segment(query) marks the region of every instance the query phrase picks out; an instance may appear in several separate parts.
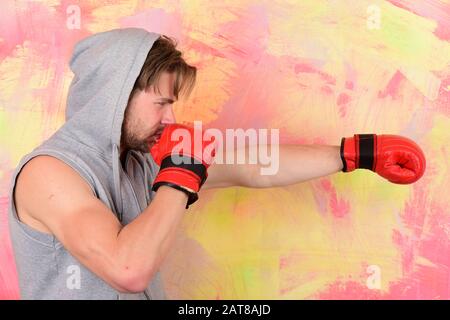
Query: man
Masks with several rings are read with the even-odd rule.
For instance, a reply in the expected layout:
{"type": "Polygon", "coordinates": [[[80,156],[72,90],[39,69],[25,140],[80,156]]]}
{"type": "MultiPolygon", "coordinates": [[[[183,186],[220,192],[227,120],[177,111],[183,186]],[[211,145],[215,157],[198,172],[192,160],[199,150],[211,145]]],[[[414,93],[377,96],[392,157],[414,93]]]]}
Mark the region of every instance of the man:
{"type": "MultiPolygon", "coordinates": [[[[188,206],[195,202],[201,189],[235,186],[242,186],[258,188],[280,186],[296,183],[342,171],[349,172],[357,168],[371,169],[394,183],[411,183],[420,178],[425,170],[425,159],[419,147],[409,139],[396,136],[359,135],[341,140],[341,146],[280,146],[278,172],[270,176],[259,175],[260,164],[215,164],[196,157],[192,142],[183,141],[183,153],[177,149],[177,141],[171,141],[175,130],[185,130],[190,134],[196,134],[193,128],[176,124],[172,106],[180,92],[191,93],[197,70],[186,63],[169,38],[140,29],[129,28],[100,33],[86,38],[76,45],[70,64],[74,77],[69,90],[65,124],[51,137],[22,159],[13,175],[9,213],[11,234],[18,272],[21,297],[25,299],[165,299],[158,270],[174,239],[175,232],[188,206]],[[176,163],[172,155],[201,161],[176,163]]],[[[201,141],[201,152],[214,145],[212,141],[201,141]]]]}

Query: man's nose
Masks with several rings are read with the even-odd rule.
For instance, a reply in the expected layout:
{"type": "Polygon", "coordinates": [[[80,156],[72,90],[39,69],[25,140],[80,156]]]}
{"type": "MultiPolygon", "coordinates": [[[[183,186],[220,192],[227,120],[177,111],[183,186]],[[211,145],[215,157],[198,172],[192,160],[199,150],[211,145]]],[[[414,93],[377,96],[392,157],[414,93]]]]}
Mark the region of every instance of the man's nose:
{"type": "Polygon", "coordinates": [[[175,116],[172,105],[170,105],[165,111],[163,116],[162,123],[170,124],[171,123],[175,123],[176,121],[175,116]]]}

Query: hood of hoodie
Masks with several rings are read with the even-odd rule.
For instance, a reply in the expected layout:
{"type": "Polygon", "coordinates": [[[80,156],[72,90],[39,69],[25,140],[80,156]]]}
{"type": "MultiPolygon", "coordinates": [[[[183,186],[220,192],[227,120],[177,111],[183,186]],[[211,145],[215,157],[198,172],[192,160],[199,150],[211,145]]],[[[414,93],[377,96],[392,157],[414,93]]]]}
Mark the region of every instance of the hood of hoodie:
{"type": "Polygon", "coordinates": [[[148,53],[154,43],[160,35],[137,28],[124,28],[95,34],[82,40],[75,45],[70,62],[70,67],[74,75],[67,98],[65,130],[82,143],[86,142],[89,146],[107,157],[118,151],[122,124],[125,110],[131,91],[144,63],[148,53]]]}

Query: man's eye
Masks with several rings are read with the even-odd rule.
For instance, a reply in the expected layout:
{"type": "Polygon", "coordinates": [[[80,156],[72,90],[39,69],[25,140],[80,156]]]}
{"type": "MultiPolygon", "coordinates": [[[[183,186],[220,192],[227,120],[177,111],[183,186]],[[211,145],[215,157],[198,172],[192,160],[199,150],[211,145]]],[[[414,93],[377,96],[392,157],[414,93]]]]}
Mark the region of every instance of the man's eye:
{"type": "Polygon", "coordinates": [[[166,104],[163,102],[159,102],[155,104],[164,105],[166,104]]]}

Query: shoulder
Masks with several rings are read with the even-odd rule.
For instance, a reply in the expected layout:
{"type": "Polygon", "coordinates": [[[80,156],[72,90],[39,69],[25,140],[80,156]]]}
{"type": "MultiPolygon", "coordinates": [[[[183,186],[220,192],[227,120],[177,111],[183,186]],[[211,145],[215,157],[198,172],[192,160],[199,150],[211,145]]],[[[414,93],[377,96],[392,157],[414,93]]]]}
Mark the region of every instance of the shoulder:
{"type": "Polygon", "coordinates": [[[90,192],[90,188],[86,181],[80,176],[77,171],[63,161],[55,157],[46,155],[40,155],[33,158],[25,164],[20,173],[18,180],[22,181],[28,187],[34,187],[39,186],[45,189],[58,186],[67,186],[79,188],[90,192]]]}
{"type": "Polygon", "coordinates": [[[51,210],[50,204],[55,208],[60,209],[65,207],[76,201],[80,201],[93,194],[89,185],[75,170],[63,161],[51,156],[43,155],[39,155],[27,162],[22,169],[17,179],[15,189],[15,199],[17,203],[20,203],[20,207],[36,219],[42,214],[46,214],[46,210],[51,210]]]}

